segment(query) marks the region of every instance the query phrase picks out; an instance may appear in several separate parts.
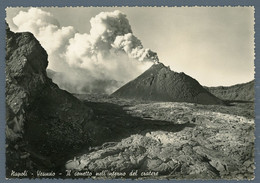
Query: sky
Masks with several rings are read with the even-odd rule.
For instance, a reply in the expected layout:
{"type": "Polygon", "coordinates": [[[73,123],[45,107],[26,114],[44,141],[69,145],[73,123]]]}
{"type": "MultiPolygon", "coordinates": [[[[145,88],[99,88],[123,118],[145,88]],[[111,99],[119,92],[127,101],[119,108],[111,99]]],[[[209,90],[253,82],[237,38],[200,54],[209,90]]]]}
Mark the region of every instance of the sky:
{"type": "MultiPolygon", "coordinates": [[[[96,7],[58,8],[42,7],[42,11],[50,13],[55,20],[51,20],[51,24],[57,25],[60,29],[67,28],[62,32],[63,37],[55,36],[61,39],[67,39],[64,35],[70,34],[69,39],[76,35],[83,35],[90,34],[91,27],[90,20],[101,12],[111,12],[118,10],[125,14],[128,21],[131,27],[131,32],[135,38],[141,41],[141,46],[149,49],[157,53],[159,60],[174,71],[179,72],[183,72],[199,81],[200,84],[206,86],[227,86],[250,81],[254,78],[254,7],[96,7]],[[73,28],[69,29],[70,25],[73,28]]],[[[24,23],[18,23],[24,20],[15,19],[21,28],[18,28],[13,19],[22,11],[27,12],[29,8],[6,8],[7,15],[6,19],[11,29],[15,31],[23,30],[24,23]]],[[[124,76],[126,81],[132,79],[148,68],[149,64],[144,66],[140,65],[142,69],[138,72],[124,72],[124,69],[139,70],[133,65],[119,68],[122,73],[131,75],[131,77],[124,76]]],[[[41,41],[52,42],[48,36],[49,34],[39,34],[41,41]]],[[[111,69],[107,66],[100,69],[111,73],[120,71],[111,69]]],[[[78,41],[81,40],[81,44],[84,48],[84,38],[79,36],[78,41]]],[[[54,70],[60,66],[53,64],[51,69],[54,70]]],[[[102,73],[96,78],[108,77],[102,73]]],[[[68,40],[62,40],[60,44],[67,44],[68,40]]],[[[122,78],[121,75],[111,77],[113,79],[122,78]]],[[[56,46],[46,42],[47,47],[56,46]]],[[[55,54],[59,54],[60,48],[55,50],[55,54]]],[[[30,16],[19,16],[22,17],[29,20],[30,16]]],[[[136,59],[130,52],[131,59],[136,59]]],[[[35,24],[29,24],[25,26],[35,26],[35,24]]],[[[112,68],[114,62],[109,62],[112,68]]],[[[48,47],[47,52],[52,49],[48,47]]],[[[84,68],[88,68],[87,64],[84,68]]]]}

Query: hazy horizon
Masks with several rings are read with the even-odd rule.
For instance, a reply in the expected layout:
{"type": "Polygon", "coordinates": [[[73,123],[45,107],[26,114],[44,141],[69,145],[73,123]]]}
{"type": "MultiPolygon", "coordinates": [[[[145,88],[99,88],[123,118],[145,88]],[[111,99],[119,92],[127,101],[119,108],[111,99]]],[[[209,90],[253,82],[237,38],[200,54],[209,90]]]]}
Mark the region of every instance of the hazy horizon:
{"type": "MultiPolygon", "coordinates": [[[[133,33],[141,42],[144,48],[148,48],[157,53],[160,61],[166,66],[170,66],[171,70],[178,72],[183,72],[197,80],[202,86],[229,86],[241,83],[245,83],[254,80],[254,7],[132,7],[76,7],[58,8],[45,7],[40,8],[44,13],[35,15],[28,13],[29,8],[7,8],[7,21],[12,31],[32,29],[36,32],[43,29],[29,26],[37,26],[41,16],[51,16],[45,19],[44,25],[50,21],[50,25],[55,25],[55,32],[51,32],[53,28],[48,28],[48,35],[46,32],[35,35],[40,41],[44,48],[43,39],[49,47],[47,50],[53,70],[59,71],[59,63],[52,61],[54,55],[63,53],[60,48],[56,49],[61,44],[70,44],[74,41],[84,41],[81,37],[77,40],[74,36],[89,34],[91,29],[90,19],[101,12],[111,12],[115,10],[120,10],[126,17],[133,33]],[[24,17],[30,19],[35,16],[38,17],[33,24],[26,23],[32,20],[23,20],[24,17]],[[59,44],[51,39],[54,34],[59,38],[59,44]],[[55,47],[54,53],[48,53],[55,47]],[[64,40],[69,33],[69,40],[64,40]],[[16,16],[16,25],[13,21],[16,16]],[[21,11],[25,13],[18,16],[21,11]]],[[[122,65],[116,65],[118,70],[112,69],[114,62],[99,68],[103,71],[97,77],[115,75],[111,72],[121,72],[116,76],[111,76],[111,79],[118,78],[125,78],[125,80],[131,80],[148,68],[152,64],[138,66],[141,70],[135,72],[136,68],[135,63],[128,67],[128,61],[122,65]]],[[[72,53],[63,55],[68,56],[74,55],[72,60],[81,56],[80,54],[75,56],[74,52],[82,52],[82,57],[86,56],[82,47],[74,47],[72,53]]],[[[70,45],[61,49],[68,51],[70,45]]],[[[82,73],[86,72],[81,67],[82,73]]]]}

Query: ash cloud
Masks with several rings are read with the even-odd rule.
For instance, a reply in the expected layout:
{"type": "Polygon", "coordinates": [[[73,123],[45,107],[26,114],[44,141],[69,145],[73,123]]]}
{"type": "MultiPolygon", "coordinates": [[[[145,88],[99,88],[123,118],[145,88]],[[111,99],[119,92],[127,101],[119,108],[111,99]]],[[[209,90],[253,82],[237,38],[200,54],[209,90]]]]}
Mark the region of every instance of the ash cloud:
{"type": "Polygon", "coordinates": [[[80,34],[73,26],[61,27],[53,15],[38,8],[31,8],[27,11],[21,11],[13,18],[13,22],[17,28],[14,32],[22,32],[27,31],[32,32],[46,50],[49,56],[48,74],[52,77],[53,81],[58,84],[61,88],[74,93],[88,93],[92,92],[111,93],[118,88],[127,82],[135,78],[154,63],[158,63],[159,61],[157,54],[149,49],[143,47],[142,43],[133,33],[126,15],[117,10],[112,12],[103,12],[90,19],[91,28],[89,33],[80,34]]]}

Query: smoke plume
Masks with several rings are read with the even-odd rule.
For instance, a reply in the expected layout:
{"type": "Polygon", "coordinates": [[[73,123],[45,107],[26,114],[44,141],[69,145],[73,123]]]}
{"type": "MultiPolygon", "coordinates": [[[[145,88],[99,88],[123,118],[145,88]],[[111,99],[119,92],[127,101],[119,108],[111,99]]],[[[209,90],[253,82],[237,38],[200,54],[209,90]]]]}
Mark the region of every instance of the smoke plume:
{"type": "Polygon", "coordinates": [[[20,11],[13,19],[13,23],[17,26],[17,30],[12,30],[16,32],[22,32],[27,31],[32,32],[46,50],[49,56],[48,75],[52,77],[53,81],[62,88],[75,93],[86,93],[93,92],[110,93],[132,79],[136,77],[154,63],[159,62],[157,54],[149,49],[143,47],[141,42],[133,33],[126,15],[119,11],[109,12],[103,12],[90,19],[91,28],[89,33],[80,34],[73,26],[61,27],[57,19],[51,14],[38,8],[31,8],[27,11],[20,11]]]}

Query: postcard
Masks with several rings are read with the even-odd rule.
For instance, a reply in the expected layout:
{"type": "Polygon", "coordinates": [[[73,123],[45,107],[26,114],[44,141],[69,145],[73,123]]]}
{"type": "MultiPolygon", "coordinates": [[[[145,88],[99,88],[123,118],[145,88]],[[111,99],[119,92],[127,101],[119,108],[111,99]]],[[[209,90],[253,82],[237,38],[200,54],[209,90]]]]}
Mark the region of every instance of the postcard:
{"type": "Polygon", "coordinates": [[[255,109],[255,70],[254,30],[255,20],[254,16],[255,10],[254,6],[232,7],[210,6],[160,7],[64,7],[6,7],[6,44],[5,67],[6,122],[5,129],[6,179],[40,178],[71,179],[156,179],[165,180],[169,179],[188,180],[200,179],[207,180],[217,179],[224,180],[252,180],[255,176],[255,109]]]}

